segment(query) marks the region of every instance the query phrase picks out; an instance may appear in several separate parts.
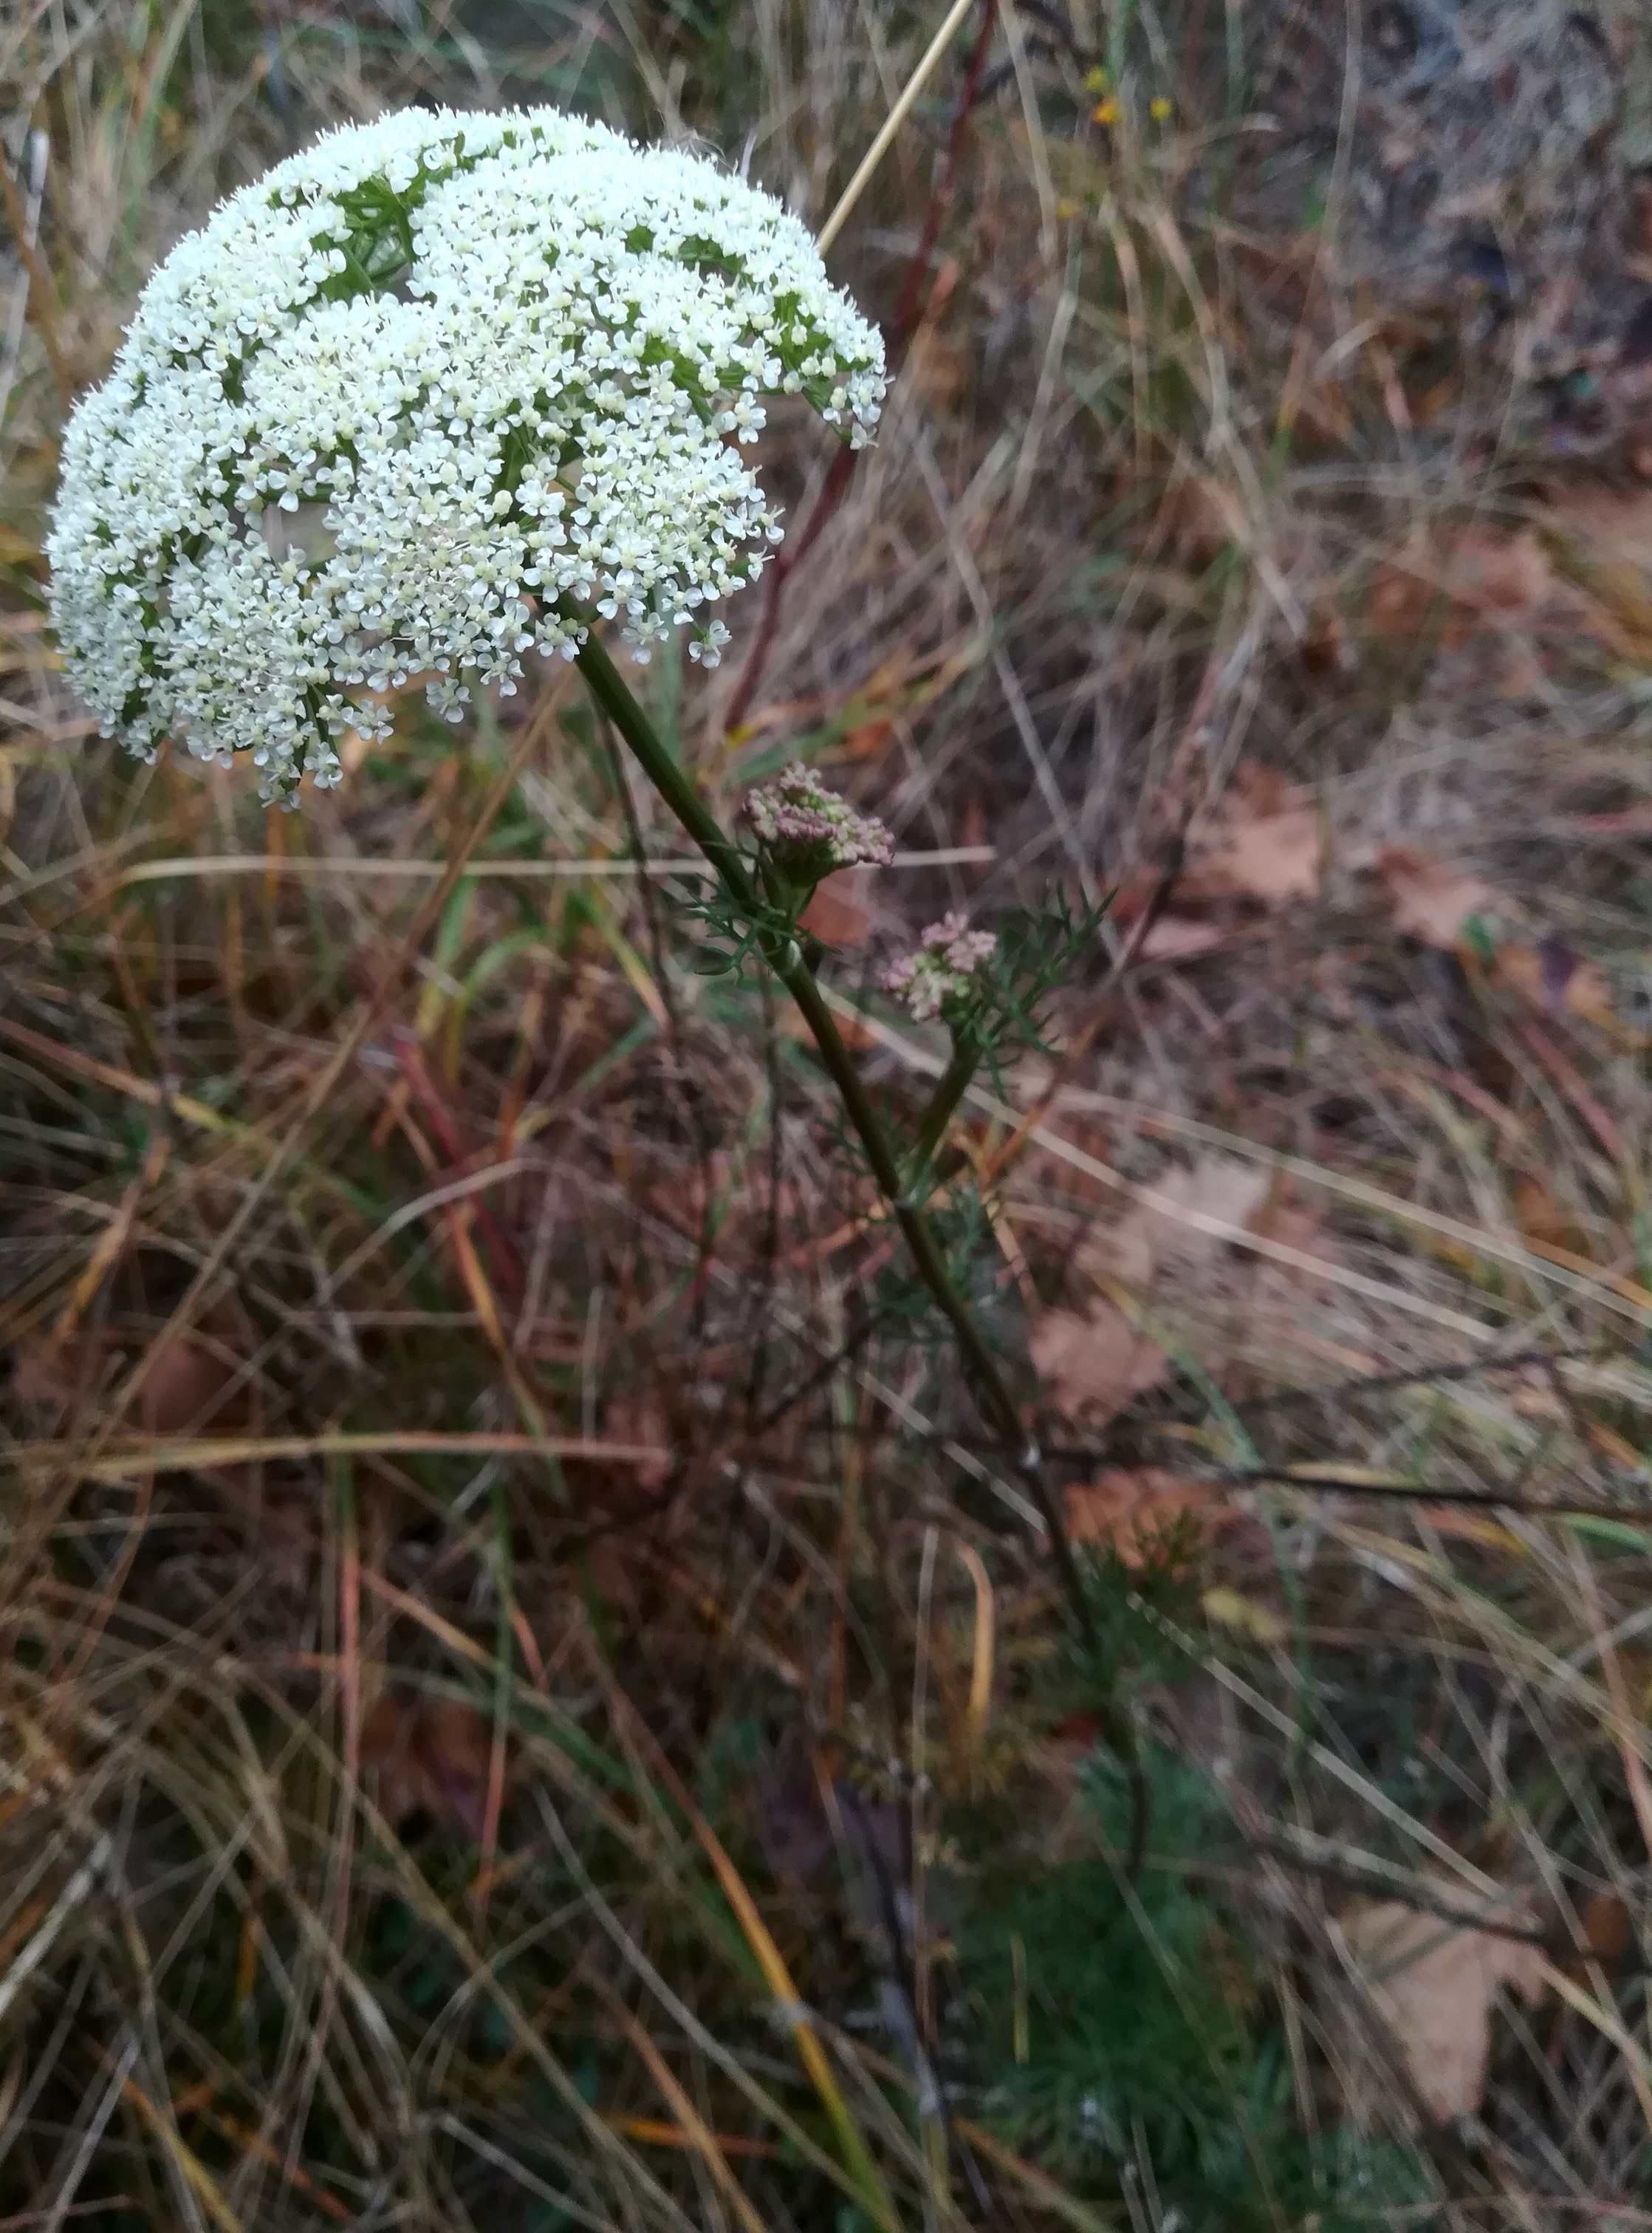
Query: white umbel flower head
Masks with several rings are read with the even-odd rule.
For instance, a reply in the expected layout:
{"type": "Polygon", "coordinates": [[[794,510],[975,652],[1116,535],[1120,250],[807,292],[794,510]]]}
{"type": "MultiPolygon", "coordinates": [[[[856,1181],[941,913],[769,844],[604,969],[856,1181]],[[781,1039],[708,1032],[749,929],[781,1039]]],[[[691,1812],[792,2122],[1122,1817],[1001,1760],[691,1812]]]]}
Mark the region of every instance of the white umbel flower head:
{"type": "Polygon", "coordinates": [[[713,665],[728,631],[712,609],[756,576],[782,531],[739,447],[762,429],[765,395],[801,393],[855,447],[875,427],[885,386],[881,337],[829,279],[806,228],[769,196],[690,153],[637,147],[605,127],[544,109],[501,115],[410,111],[328,136],[233,197],[151,277],[109,380],[73,414],[49,545],[55,619],[75,682],[112,732],[150,759],[169,735],[208,763],[250,751],[270,798],[337,779],[341,733],[388,730],[384,693],[420,678],[433,706],[457,719],[475,681],[512,691],[530,651],[573,656],[594,617],[617,618],[640,658],[678,626],[692,629],[691,654],[713,665]]]}

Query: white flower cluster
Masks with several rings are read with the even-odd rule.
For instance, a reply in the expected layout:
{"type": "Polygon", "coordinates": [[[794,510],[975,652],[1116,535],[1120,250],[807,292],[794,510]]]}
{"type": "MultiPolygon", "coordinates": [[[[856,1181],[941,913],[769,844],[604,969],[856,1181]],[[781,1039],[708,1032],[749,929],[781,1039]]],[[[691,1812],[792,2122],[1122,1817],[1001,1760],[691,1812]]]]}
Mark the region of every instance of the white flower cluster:
{"type": "Polygon", "coordinates": [[[329,136],[230,199],[151,278],[109,380],[72,417],[50,540],[55,618],[73,678],[90,704],[146,758],[170,734],[208,763],[250,751],[268,797],[336,779],[341,733],[388,730],[383,693],[422,679],[432,705],[457,719],[474,680],[511,690],[530,650],[573,656],[593,615],[620,618],[640,657],[678,625],[693,628],[691,654],[714,664],[728,630],[706,610],[754,577],[782,531],[739,448],[763,427],[764,395],[801,393],[857,447],[875,427],[885,387],[881,336],[833,286],[805,228],[766,194],[686,153],[639,149],[606,128],[545,109],[493,115],[411,111],[329,136]]]}

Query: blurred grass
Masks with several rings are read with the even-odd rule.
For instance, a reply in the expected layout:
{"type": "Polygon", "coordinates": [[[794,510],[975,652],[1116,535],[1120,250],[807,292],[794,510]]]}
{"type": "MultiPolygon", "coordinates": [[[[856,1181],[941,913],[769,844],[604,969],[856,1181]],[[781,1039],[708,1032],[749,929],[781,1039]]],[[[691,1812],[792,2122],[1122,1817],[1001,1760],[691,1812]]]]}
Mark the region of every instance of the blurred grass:
{"type": "MultiPolygon", "coordinates": [[[[778,4],[616,10],[133,3],[23,10],[0,33],[7,150],[38,283],[0,334],[0,1287],[8,1362],[0,1755],[0,2221],[139,2227],[1633,2224],[1649,2210],[1646,674],[1652,661],[1635,314],[1644,28],[1604,13],[1622,114],[1591,125],[1597,70],[1535,7],[1511,11],[1489,125],[1473,9],[1345,22],[1274,7],[1005,10],[883,436],[780,606],[741,726],[725,726],[755,614],[712,680],[649,670],[654,711],[715,791],[803,750],[895,822],[903,844],[994,850],[991,862],[913,866],[855,895],[868,934],[830,961],[843,1000],[868,1007],[869,955],[947,906],[1116,889],[1126,935],[1150,895],[1182,942],[1147,949],[1098,1014],[1099,951],[1059,1015],[1086,1047],[983,1211],[1009,1119],[977,1106],[954,1139],[947,1196],[1030,1401],[1061,1316],[1128,1323],[1165,1362],[1128,1403],[1045,1368],[1044,1437],[1078,1512],[1141,1502],[1181,1525],[1096,1559],[1116,1695],[1062,1645],[1049,1565],[835,1143],[823,1084],[781,1006],[686,967],[669,880],[540,873],[679,849],[575,692],[483,709],[455,748],[415,700],[340,791],[265,817],[245,786],[94,739],[56,672],[38,553],[68,384],[106,367],[144,270],[218,194],[319,130],[411,101],[567,101],[645,134],[694,133],[819,222],[922,49],[921,11],[778,4]],[[1472,2114],[1432,2119],[1372,1980],[1349,1950],[1362,1904],[1513,1927],[1554,1978],[1528,2008],[1505,1995],[1472,2114]],[[1287,895],[1233,881],[1259,768],[1320,839],[1287,895]],[[1395,912],[1395,847],[1479,881],[1460,935],[1408,935],[1395,912]],[[1480,217],[1453,218],[1454,165],[1527,163],[1499,250],[1523,276],[1492,287],[1480,217]],[[1154,1794],[1140,1882],[1122,1872],[1126,1806],[1097,1740],[1128,1706],[1154,1794]],[[1437,139],[1434,197],[1395,143],[1418,102],[1437,139]]],[[[834,251],[834,270],[894,319],[965,89],[970,29],[914,111],[834,251]]],[[[777,418],[767,465],[795,520],[828,460],[777,418]]],[[[921,1048],[864,1025],[877,1090],[915,1091],[921,1048]]]]}

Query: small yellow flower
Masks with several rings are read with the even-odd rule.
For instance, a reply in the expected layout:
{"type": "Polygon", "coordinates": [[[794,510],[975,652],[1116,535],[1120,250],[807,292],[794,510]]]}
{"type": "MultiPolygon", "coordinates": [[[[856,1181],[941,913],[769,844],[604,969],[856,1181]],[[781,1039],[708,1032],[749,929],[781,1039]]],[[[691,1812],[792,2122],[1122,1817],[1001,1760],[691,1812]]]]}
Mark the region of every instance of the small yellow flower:
{"type": "Polygon", "coordinates": [[[1092,113],[1093,120],[1101,125],[1109,127],[1116,124],[1122,113],[1121,105],[1116,96],[1109,95],[1096,107],[1092,113]]]}
{"type": "Polygon", "coordinates": [[[1105,91],[1109,81],[1107,69],[1096,65],[1089,71],[1083,81],[1085,89],[1093,94],[1100,94],[1105,91]]]}
{"type": "Polygon", "coordinates": [[[1161,95],[1154,98],[1150,103],[1149,114],[1155,122],[1162,123],[1170,118],[1174,105],[1168,97],[1161,95]]]}

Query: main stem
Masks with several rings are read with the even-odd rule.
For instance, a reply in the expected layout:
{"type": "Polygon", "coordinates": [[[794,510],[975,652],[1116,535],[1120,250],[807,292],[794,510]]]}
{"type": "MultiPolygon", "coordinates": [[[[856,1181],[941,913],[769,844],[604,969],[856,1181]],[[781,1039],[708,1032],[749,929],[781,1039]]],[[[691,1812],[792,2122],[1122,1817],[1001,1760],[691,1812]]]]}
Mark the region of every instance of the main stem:
{"type": "MultiPolygon", "coordinates": [[[[954,1281],[916,1188],[935,1142],[930,1142],[907,1186],[898,1156],[795,937],[764,941],[764,954],[800,1009],[865,1152],[878,1187],[898,1221],[920,1275],[953,1331],[977,1409],[1035,1500],[1052,1545],[1065,1594],[1082,1634],[1093,1648],[1098,1642],[1094,1619],[1065,1532],[1044,1479],[1037,1448],[1024,1433],[1016,1404],[969,1303],[954,1281]]],[[[596,700],[635,754],[657,791],[718,873],[727,895],[751,920],[759,919],[764,906],[742,857],[666,746],[595,634],[589,633],[576,660],[596,700]]]]}

